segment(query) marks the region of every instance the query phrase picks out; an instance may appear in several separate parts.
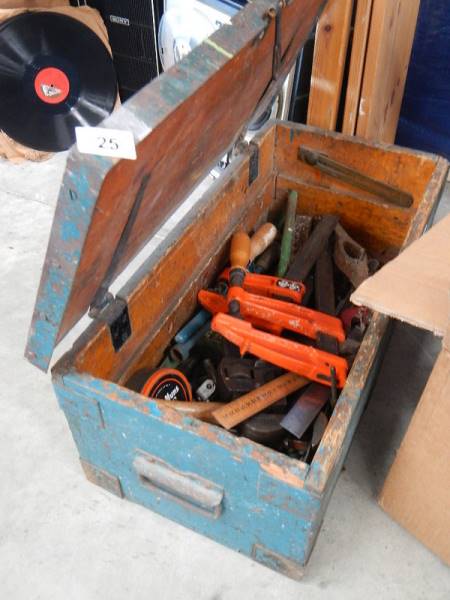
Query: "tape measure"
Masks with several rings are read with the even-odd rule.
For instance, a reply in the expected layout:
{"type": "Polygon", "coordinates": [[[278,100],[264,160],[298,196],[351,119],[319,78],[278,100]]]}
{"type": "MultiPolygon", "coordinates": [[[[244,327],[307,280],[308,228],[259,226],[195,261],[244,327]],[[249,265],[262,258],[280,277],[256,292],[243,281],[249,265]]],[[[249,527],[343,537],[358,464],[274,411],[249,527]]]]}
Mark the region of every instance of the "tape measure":
{"type": "Polygon", "coordinates": [[[192,390],[190,385],[183,373],[178,370],[170,368],[162,368],[154,372],[148,379],[140,392],[147,397],[169,401],[173,400],[190,402],[193,400],[192,395],[192,390]]]}

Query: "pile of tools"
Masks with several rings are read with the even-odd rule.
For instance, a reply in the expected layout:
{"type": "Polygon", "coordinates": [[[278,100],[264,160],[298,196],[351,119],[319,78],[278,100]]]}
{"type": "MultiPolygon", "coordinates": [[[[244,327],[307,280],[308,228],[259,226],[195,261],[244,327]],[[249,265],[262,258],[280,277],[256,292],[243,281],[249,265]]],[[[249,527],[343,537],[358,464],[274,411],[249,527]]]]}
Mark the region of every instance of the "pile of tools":
{"type": "Polygon", "coordinates": [[[170,404],[184,413],[220,426],[235,433],[304,461],[311,461],[322,437],[370,321],[369,310],[352,306],[349,300],[352,290],[379,267],[377,261],[369,258],[365,249],[349,236],[333,214],[318,218],[297,214],[297,193],[289,192],[283,225],[264,224],[251,238],[243,231],[236,232],[231,240],[230,266],[221,273],[213,288],[199,291],[198,300],[202,308],[177,334],[162,364],[152,374],[145,373],[145,383],[128,382],[144,395],[170,404]]]}

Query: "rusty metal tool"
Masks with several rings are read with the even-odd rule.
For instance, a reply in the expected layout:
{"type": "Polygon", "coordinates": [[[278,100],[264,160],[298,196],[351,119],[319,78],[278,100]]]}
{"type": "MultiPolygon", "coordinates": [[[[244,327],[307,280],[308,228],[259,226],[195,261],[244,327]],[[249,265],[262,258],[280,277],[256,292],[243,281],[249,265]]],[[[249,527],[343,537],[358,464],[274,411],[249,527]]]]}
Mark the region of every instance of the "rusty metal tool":
{"type": "Polygon", "coordinates": [[[269,222],[266,222],[254,233],[250,240],[250,252],[249,257],[250,261],[254,261],[256,257],[260,256],[268,247],[272,244],[276,237],[278,232],[276,226],[269,222]]]}
{"type": "Polygon", "coordinates": [[[291,261],[293,256],[304,246],[310,235],[312,229],[313,221],[313,217],[309,215],[296,215],[295,223],[294,228],[294,234],[291,261]]]}
{"type": "Polygon", "coordinates": [[[379,197],[382,201],[404,208],[410,208],[414,200],[413,195],[394,186],[381,181],[369,176],[354,168],[337,161],[325,154],[309,148],[302,146],[298,149],[298,158],[310,166],[314,167],[327,175],[375,195],[379,197]]]}
{"type": "Polygon", "coordinates": [[[359,286],[363,281],[369,277],[369,267],[367,253],[365,249],[352,238],[348,234],[341,225],[337,225],[335,229],[336,238],[334,250],[334,261],[339,270],[343,272],[355,288],[359,286]]]}
{"type": "Polygon", "coordinates": [[[268,273],[277,262],[279,258],[280,252],[280,245],[276,240],[251,264],[249,270],[252,272],[260,274],[268,273]]]}
{"type": "Polygon", "coordinates": [[[286,274],[287,278],[304,281],[314,266],[316,262],[326,246],[330,237],[339,221],[338,217],[334,215],[325,215],[316,226],[305,244],[296,255],[286,274]]]}
{"type": "Polygon", "coordinates": [[[312,383],[299,397],[289,412],[285,415],[280,424],[287,431],[299,439],[301,438],[328,401],[330,396],[330,389],[317,383],[312,383]]]}
{"type": "MultiPolygon", "coordinates": [[[[304,285],[300,282],[278,277],[247,272],[244,279],[243,285],[243,289],[248,292],[262,296],[288,300],[298,304],[301,303],[306,290],[304,285]]],[[[226,268],[220,275],[218,280],[229,282],[230,277],[230,269],[226,268]]]]}
{"type": "MultiPolygon", "coordinates": [[[[309,383],[309,380],[294,373],[287,373],[231,402],[223,405],[212,413],[215,420],[226,429],[230,429],[256,414],[261,412],[281,399],[303,387],[309,383]]],[[[224,315],[229,319],[240,321],[237,319],[224,315]]]]}
{"type": "Polygon", "coordinates": [[[219,313],[213,317],[211,325],[212,329],[240,348],[241,356],[247,352],[282,368],[312,380],[330,386],[332,385],[331,367],[335,369],[337,387],[341,388],[345,385],[348,368],[346,360],[342,358],[315,348],[289,340],[261,331],[254,329],[250,323],[233,317],[229,315],[219,313]]]}
{"type": "MultiPolygon", "coordinates": [[[[328,244],[317,260],[315,268],[315,278],[314,285],[316,305],[317,310],[329,315],[334,315],[336,310],[335,303],[335,294],[333,264],[328,244]]],[[[339,354],[338,340],[332,336],[323,333],[319,333],[316,346],[321,349],[334,354],[339,354]]]]}
{"type": "Polygon", "coordinates": [[[277,275],[280,277],[284,277],[288,268],[290,262],[292,249],[295,223],[295,219],[298,199],[298,195],[296,191],[291,190],[288,195],[281,246],[280,258],[277,271],[277,275]]]}
{"type": "Polygon", "coordinates": [[[214,292],[206,290],[201,290],[198,295],[198,300],[203,307],[214,314],[227,312],[227,308],[234,303],[238,304],[241,316],[255,325],[279,335],[284,330],[289,330],[316,340],[320,332],[334,337],[339,341],[343,342],[345,338],[345,333],[340,319],[319,312],[308,308],[272,298],[263,297],[247,292],[241,288],[230,288],[226,298],[214,292]]]}
{"type": "Polygon", "coordinates": [[[335,293],[334,280],[333,265],[330,251],[327,245],[317,260],[315,271],[315,280],[314,284],[315,298],[315,305],[318,311],[322,312],[329,315],[335,315],[335,293]]]}

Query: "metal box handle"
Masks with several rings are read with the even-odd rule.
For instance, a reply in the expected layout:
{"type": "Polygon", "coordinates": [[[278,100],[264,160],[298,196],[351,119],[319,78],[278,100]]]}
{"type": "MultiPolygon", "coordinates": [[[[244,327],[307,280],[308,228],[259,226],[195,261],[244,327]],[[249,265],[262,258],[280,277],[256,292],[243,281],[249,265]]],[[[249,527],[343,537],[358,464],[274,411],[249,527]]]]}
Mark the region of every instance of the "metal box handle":
{"type": "Polygon", "coordinates": [[[206,514],[215,518],[219,517],[222,511],[222,505],[224,494],[223,488],[195,474],[180,471],[155,456],[142,452],[137,455],[133,462],[133,467],[143,485],[152,491],[161,492],[170,495],[171,499],[197,509],[206,514]]]}

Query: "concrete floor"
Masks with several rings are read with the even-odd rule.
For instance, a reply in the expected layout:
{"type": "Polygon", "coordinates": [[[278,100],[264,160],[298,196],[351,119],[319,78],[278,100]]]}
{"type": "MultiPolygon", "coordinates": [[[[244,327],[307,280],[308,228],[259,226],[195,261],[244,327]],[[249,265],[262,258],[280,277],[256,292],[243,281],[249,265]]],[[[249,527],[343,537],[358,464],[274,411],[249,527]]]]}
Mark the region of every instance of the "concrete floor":
{"type": "MultiPolygon", "coordinates": [[[[0,595],[7,600],[93,600],[190,599],[201,600],[262,599],[337,599],[448,600],[450,596],[450,570],[406,532],[388,518],[377,505],[376,498],[434,362],[440,343],[430,335],[401,324],[397,324],[370,403],[363,417],[336,488],[303,583],[287,579],[223,547],[142,508],[123,501],[88,483],[84,478],[64,415],[59,409],[48,377],[24,361],[23,354],[65,156],[60,155],[45,163],[20,165],[0,164],[0,353],[1,377],[0,460],[0,595]]],[[[439,212],[441,216],[450,209],[450,192],[439,212]]]]}

